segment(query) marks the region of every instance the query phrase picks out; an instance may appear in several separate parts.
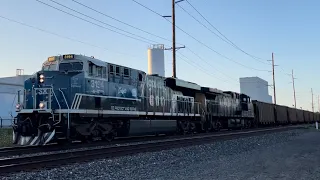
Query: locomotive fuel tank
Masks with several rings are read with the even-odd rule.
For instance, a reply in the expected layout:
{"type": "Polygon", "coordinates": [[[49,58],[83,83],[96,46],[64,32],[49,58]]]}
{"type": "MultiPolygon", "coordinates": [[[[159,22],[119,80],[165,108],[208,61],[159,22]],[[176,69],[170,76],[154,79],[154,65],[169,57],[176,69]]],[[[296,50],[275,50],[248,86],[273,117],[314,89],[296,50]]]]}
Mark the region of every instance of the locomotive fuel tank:
{"type": "Polygon", "coordinates": [[[177,127],[177,122],[176,120],[156,119],[152,120],[132,119],[134,120],[130,120],[130,126],[129,135],[135,135],[152,134],[171,133],[176,131],[177,127]]]}

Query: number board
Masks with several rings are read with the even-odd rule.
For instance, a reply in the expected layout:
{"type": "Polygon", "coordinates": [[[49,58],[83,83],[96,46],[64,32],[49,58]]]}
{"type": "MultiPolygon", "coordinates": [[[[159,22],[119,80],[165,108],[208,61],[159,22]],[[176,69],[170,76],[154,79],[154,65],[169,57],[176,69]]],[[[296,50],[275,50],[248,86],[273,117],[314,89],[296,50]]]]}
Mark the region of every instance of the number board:
{"type": "Polygon", "coordinates": [[[63,55],[63,59],[68,60],[74,59],[74,54],[70,54],[66,55],[63,55]]]}

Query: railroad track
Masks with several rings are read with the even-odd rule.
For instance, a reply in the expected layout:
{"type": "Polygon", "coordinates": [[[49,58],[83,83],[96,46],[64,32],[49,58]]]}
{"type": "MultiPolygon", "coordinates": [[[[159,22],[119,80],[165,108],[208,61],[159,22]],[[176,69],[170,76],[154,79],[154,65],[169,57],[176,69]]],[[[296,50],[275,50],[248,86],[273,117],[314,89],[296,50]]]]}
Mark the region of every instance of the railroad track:
{"type": "MultiPolygon", "coordinates": [[[[10,147],[0,148],[0,159],[5,158],[11,156],[19,156],[29,154],[33,154],[47,152],[51,152],[63,150],[71,150],[75,149],[99,146],[103,146],[110,145],[110,146],[119,144],[130,143],[161,140],[168,139],[181,138],[181,135],[176,135],[168,136],[160,135],[158,136],[150,135],[148,136],[143,136],[129,137],[117,138],[113,141],[112,142],[100,141],[95,141],[88,143],[75,142],[71,144],[62,145],[56,144],[50,144],[43,146],[20,146],[10,147]]],[[[213,132],[213,133],[220,134],[225,133],[225,130],[224,130],[220,132],[213,132]]],[[[251,129],[247,129],[243,130],[236,130],[233,132],[244,131],[248,131],[251,129]]],[[[188,135],[183,136],[186,137],[194,136],[194,134],[190,134],[188,135]]],[[[211,133],[205,133],[208,134],[212,134],[212,131],[211,133]]]]}
{"type": "Polygon", "coordinates": [[[288,127],[283,127],[258,129],[245,131],[233,132],[214,134],[201,135],[186,137],[182,137],[175,139],[168,139],[156,142],[148,142],[144,143],[114,146],[102,147],[90,149],[82,150],[77,150],[70,152],[62,152],[51,154],[37,155],[25,157],[12,158],[8,159],[0,159],[0,174],[12,173],[12,172],[32,170],[38,170],[42,168],[50,168],[63,165],[70,164],[78,162],[90,161],[96,159],[107,158],[111,158],[145,152],[149,152],[182,147],[187,146],[208,143],[215,141],[232,139],[250,136],[276,132],[290,130],[300,128],[304,128],[300,126],[290,126],[288,127]]]}
{"type": "MultiPolygon", "coordinates": [[[[130,143],[142,142],[149,141],[154,141],[159,140],[170,139],[181,138],[181,135],[165,136],[164,135],[154,136],[151,135],[149,136],[125,137],[121,138],[117,138],[113,141],[112,142],[100,141],[95,141],[88,143],[75,142],[71,144],[60,145],[58,144],[50,144],[43,146],[20,146],[10,147],[0,148],[0,159],[6,158],[12,156],[18,156],[30,154],[34,154],[47,152],[51,152],[67,150],[72,150],[82,148],[87,148],[99,146],[106,146],[106,145],[110,146],[119,144],[130,143]]],[[[211,134],[215,133],[216,134],[221,134],[225,133],[226,129],[222,131],[218,132],[205,133],[201,135],[211,134]]],[[[251,131],[253,129],[245,129],[243,130],[234,130],[233,132],[251,131]]],[[[196,135],[194,134],[188,134],[190,135],[186,135],[183,137],[188,137],[196,135]]],[[[263,128],[256,128],[259,129],[265,129],[263,128]]]]}
{"type": "Polygon", "coordinates": [[[165,139],[169,137],[167,136],[159,135],[161,136],[146,136],[134,137],[118,138],[115,140],[111,142],[101,141],[93,141],[89,143],[74,142],[71,144],[62,145],[56,144],[50,144],[43,146],[19,146],[0,148],[0,159],[3,158],[10,156],[18,156],[28,154],[33,154],[45,152],[51,152],[63,150],[69,150],[82,148],[87,147],[92,147],[110,145],[116,145],[120,143],[122,144],[125,143],[142,142],[147,141],[165,139]]]}

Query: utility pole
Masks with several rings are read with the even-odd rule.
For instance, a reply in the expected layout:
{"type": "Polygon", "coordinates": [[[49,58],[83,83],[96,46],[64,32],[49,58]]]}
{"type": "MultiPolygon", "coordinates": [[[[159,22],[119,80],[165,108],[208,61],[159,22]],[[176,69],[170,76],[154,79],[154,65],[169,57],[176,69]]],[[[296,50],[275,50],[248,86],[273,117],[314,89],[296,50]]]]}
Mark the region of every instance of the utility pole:
{"type": "Polygon", "coordinates": [[[312,110],[314,113],[314,108],[313,95],[313,89],[311,88],[312,102],[312,110]]]}
{"type": "Polygon", "coordinates": [[[276,90],[275,81],[275,77],[274,66],[275,68],[274,61],[274,53],[272,53],[272,69],[273,79],[273,83],[274,97],[274,104],[276,104],[276,90]]]}
{"type": "Polygon", "coordinates": [[[319,100],[320,98],[318,94],[318,112],[320,112],[320,104],[319,100]]]}
{"type": "Polygon", "coordinates": [[[167,50],[172,49],[172,59],[173,65],[172,63],[173,70],[172,68],[173,74],[172,73],[173,78],[176,78],[176,50],[181,48],[185,48],[185,46],[176,48],[176,39],[175,26],[176,28],[175,21],[175,4],[181,2],[185,0],[181,0],[175,1],[177,0],[172,0],[172,16],[162,16],[165,18],[172,17],[172,48],[164,49],[167,50]]]}
{"type": "Polygon", "coordinates": [[[176,78],[176,49],[175,34],[175,0],[172,0],[172,44],[173,60],[173,78],[176,78]]]}
{"type": "Polygon", "coordinates": [[[296,96],[295,89],[294,78],[295,80],[293,73],[293,68],[292,70],[292,78],[293,88],[294,102],[294,106],[296,109],[296,96]]]}

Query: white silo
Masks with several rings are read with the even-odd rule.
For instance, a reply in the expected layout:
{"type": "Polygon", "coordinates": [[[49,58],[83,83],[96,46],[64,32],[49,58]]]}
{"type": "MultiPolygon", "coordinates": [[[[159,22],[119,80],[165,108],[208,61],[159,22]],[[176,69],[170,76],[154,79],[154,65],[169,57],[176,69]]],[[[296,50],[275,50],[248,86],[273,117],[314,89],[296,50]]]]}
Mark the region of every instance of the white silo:
{"type": "Polygon", "coordinates": [[[155,44],[148,48],[148,73],[149,75],[153,74],[157,74],[164,77],[165,75],[165,71],[164,54],[164,45],[162,44],[155,44]]]}

